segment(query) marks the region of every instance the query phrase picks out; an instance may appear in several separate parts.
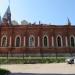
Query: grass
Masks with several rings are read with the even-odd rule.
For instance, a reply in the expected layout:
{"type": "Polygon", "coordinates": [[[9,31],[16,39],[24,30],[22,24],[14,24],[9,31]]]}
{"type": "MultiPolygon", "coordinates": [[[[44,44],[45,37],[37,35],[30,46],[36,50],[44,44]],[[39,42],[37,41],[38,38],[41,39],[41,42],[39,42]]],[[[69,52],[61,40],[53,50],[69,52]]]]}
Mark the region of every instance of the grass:
{"type": "Polygon", "coordinates": [[[65,62],[65,58],[63,57],[56,57],[58,58],[54,57],[23,57],[25,58],[21,57],[7,57],[9,58],[5,57],[0,57],[0,64],[31,64],[44,63],[60,63],[65,62]]]}

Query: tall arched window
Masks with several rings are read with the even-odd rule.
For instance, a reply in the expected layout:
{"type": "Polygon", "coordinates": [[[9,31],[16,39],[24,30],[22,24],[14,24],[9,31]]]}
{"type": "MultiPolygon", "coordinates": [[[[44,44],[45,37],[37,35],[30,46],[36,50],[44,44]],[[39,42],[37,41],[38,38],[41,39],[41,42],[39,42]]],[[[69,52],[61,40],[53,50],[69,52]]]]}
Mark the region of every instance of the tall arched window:
{"type": "Polygon", "coordinates": [[[62,38],[63,37],[59,36],[57,38],[57,47],[62,47],[62,38]]]}
{"type": "Polygon", "coordinates": [[[29,38],[29,47],[35,47],[35,37],[31,35],[29,38]]]}
{"type": "Polygon", "coordinates": [[[7,47],[7,37],[5,36],[4,35],[1,39],[1,46],[3,47],[7,47]]]}
{"type": "Polygon", "coordinates": [[[21,45],[21,39],[18,35],[15,39],[15,45],[16,47],[20,47],[21,45]]]}
{"type": "Polygon", "coordinates": [[[43,39],[43,47],[48,47],[48,36],[44,36],[43,39]]]}
{"type": "Polygon", "coordinates": [[[74,40],[75,42],[74,37],[71,37],[70,40],[70,44],[72,48],[73,46],[74,48],[75,44],[74,40]]]}

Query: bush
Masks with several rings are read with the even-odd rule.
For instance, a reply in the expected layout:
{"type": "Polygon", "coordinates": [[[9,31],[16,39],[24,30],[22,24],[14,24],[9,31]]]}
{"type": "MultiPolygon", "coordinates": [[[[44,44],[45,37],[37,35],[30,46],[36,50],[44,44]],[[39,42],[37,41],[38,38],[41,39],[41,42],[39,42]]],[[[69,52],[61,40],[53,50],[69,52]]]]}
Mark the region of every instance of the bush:
{"type": "Polygon", "coordinates": [[[8,75],[10,72],[8,70],[0,69],[0,75],[8,75]]]}
{"type": "Polygon", "coordinates": [[[65,58],[63,57],[57,57],[59,58],[53,57],[25,57],[24,59],[18,58],[16,58],[12,59],[14,58],[4,59],[0,59],[0,63],[3,64],[31,64],[44,63],[60,63],[65,62],[65,58]]]}

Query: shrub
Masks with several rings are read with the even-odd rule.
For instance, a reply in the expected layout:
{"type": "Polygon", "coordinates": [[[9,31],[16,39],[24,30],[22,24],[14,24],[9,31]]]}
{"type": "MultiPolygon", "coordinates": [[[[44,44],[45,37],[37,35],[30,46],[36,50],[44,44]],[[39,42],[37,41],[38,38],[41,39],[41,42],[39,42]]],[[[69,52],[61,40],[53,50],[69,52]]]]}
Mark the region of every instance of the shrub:
{"type": "Polygon", "coordinates": [[[0,63],[3,64],[31,64],[44,63],[58,63],[65,62],[65,58],[61,57],[63,58],[59,57],[58,58],[54,57],[28,57],[30,58],[26,57],[24,59],[18,58],[16,58],[12,59],[14,58],[4,59],[0,59],[0,63]]]}
{"type": "Polygon", "coordinates": [[[0,69],[0,75],[8,75],[10,72],[8,70],[0,69]]]}

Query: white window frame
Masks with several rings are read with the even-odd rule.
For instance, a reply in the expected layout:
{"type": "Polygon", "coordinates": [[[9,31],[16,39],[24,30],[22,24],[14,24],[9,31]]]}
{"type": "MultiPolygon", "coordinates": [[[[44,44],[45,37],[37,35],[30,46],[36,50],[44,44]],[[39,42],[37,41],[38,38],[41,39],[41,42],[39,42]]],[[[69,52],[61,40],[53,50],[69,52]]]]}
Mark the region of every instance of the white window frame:
{"type": "Polygon", "coordinates": [[[16,46],[16,40],[18,36],[20,38],[20,42],[19,47],[21,47],[21,36],[20,35],[16,35],[15,40],[15,48],[16,46]]]}
{"type": "Polygon", "coordinates": [[[35,36],[34,35],[30,35],[29,38],[29,48],[35,48],[35,36]],[[30,38],[32,38],[32,36],[34,40],[33,45],[32,47],[30,44],[30,38]]]}
{"type": "Polygon", "coordinates": [[[42,41],[43,47],[46,48],[50,47],[49,46],[49,40],[48,35],[44,35],[42,41]],[[47,47],[44,45],[44,37],[47,37],[47,47]]]}
{"type": "Polygon", "coordinates": [[[74,41],[74,46],[75,44],[75,36],[73,35],[71,35],[70,38],[70,47],[72,47],[71,44],[71,37],[73,37],[74,41]]]}
{"type": "Polygon", "coordinates": [[[7,36],[5,35],[4,34],[1,38],[1,47],[3,47],[2,44],[4,36],[6,39],[6,43],[5,44],[6,46],[4,47],[7,47],[7,36]]]}
{"type": "Polygon", "coordinates": [[[58,43],[57,38],[60,37],[61,39],[61,46],[59,47],[63,47],[63,42],[61,34],[60,36],[59,34],[56,38],[56,45],[58,48],[58,43]]]}

